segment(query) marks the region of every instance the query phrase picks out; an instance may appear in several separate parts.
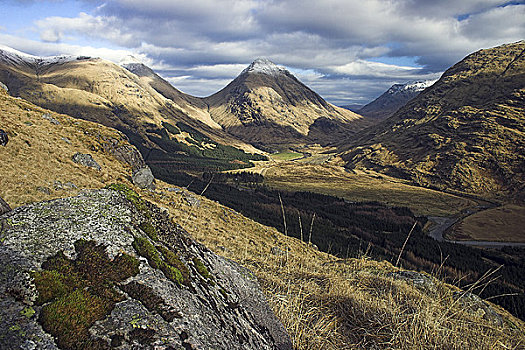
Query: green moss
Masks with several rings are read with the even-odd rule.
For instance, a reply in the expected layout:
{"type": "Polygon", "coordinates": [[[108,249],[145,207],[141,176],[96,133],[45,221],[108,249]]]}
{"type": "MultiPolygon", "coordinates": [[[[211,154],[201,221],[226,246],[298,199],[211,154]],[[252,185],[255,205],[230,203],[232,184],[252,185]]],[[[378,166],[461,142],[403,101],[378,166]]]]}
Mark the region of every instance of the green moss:
{"type": "Polygon", "coordinates": [[[155,227],[148,222],[144,222],[139,225],[140,229],[146,233],[151,239],[155,241],[159,241],[159,238],[156,231],[155,227]]]}
{"type": "Polygon", "coordinates": [[[203,277],[207,279],[211,278],[211,276],[209,272],[206,267],[201,260],[196,257],[193,258],[193,263],[194,263],[197,270],[199,274],[203,277]]]}
{"type": "Polygon", "coordinates": [[[56,336],[59,347],[67,349],[86,349],[90,348],[91,342],[88,330],[94,322],[103,318],[111,310],[112,306],[105,300],[83,289],[76,289],[75,291],[59,298],[56,302],[45,305],[42,310],[40,320],[44,330],[56,336]]]}
{"type": "Polygon", "coordinates": [[[148,239],[141,237],[136,237],[133,243],[133,246],[136,250],[138,254],[146,258],[149,264],[152,268],[159,269],[163,272],[166,277],[172,281],[180,285],[184,282],[183,276],[180,270],[176,267],[171,265],[162,259],[158,251],[148,239]]]}
{"type": "Polygon", "coordinates": [[[95,321],[103,319],[113,308],[116,302],[123,300],[122,295],[114,288],[114,284],[122,281],[138,273],[139,261],[131,256],[124,254],[119,255],[112,261],[108,258],[103,245],[98,245],[93,241],[80,240],[74,243],[77,254],[77,260],[69,260],[61,251],[42,264],[43,271],[32,273],[38,293],[37,303],[44,305],[40,314],[39,321],[44,329],[54,336],[60,348],[65,349],[103,349],[103,341],[92,338],[88,331],[95,321]]]}
{"type": "Polygon", "coordinates": [[[133,246],[138,254],[146,258],[150,266],[156,269],[159,269],[163,262],[158,252],[151,242],[146,238],[140,237],[134,238],[133,246]]]}
{"type": "Polygon", "coordinates": [[[26,307],[19,313],[23,316],[27,318],[31,318],[36,312],[32,307],[26,307]]]}
{"type": "Polygon", "coordinates": [[[166,263],[162,263],[160,267],[161,270],[167,278],[174,282],[176,282],[180,286],[183,282],[183,277],[181,272],[176,268],[166,263]]]}
{"type": "Polygon", "coordinates": [[[183,279],[182,282],[184,284],[189,285],[190,277],[190,273],[188,268],[187,267],[180,259],[175,253],[159,245],[158,249],[162,254],[166,262],[173,267],[179,270],[181,274],[183,279]]]}
{"type": "Polygon", "coordinates": [[[105,186],[105,188],[115,190],[120,192],[125,195],[126,199],[130,201],[137,209],[147,216],[150,216],[149,209],[145,201],[134,191],[130,188],[124,184],[120,183],[116,183],[105,186]]]}
{"type": "Polygon", "coordinates": [[[50,271],[44,270],[42,271],[34,272],[32,275],[34,282],[37,287],[38,293],[37,305],[42,305],[56,298],[69,293],[79,286],[75,283],[74,278],[64,276],[62,273],[52,270],[50,271]]]}

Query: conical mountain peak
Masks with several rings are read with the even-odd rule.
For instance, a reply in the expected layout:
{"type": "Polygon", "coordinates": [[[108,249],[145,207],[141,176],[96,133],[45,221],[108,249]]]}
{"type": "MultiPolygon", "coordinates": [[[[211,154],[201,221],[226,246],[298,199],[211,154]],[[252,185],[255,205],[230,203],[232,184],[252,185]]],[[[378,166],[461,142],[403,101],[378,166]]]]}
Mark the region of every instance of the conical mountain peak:
{"type": "Polygon", "coordinates": [[[288,71],[283,67],[277,66],[276,64],[269,60],[265,58],[257,58],[245,69],[244,69],[240,75],[250,73],[256,73],[272,75],[276,75],[285,73],[288,71]]]}

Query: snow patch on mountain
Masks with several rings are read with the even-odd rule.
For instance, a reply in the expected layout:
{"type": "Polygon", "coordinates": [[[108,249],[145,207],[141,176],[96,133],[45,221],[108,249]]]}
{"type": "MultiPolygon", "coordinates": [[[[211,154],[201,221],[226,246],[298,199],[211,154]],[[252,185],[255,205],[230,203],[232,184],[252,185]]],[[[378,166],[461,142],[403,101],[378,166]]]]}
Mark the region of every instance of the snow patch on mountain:
{"type": "Polygon", "coordinates": [[[394,94],[403,91],[421,92],[422,91],[428,87],[434,84],[437,80],[428,80],[424,81],[416,81],[408,82],[404,84],[394,84],[387,92],[390,94],[394,94]]]}
{"type": "Polygon", "coordinates": [[[16,64],[24,64],[47,65],[60,63],[64,63],[72,61],[85,59],[89,59],[91,57],[83,56],[64,55],[44,57],[36,56],[25,53],[4,45],[0,45],[0,60],[7,63],[16,64]]]}
{"type": "Polygon", "coordinates": [[[251,63],[247,68],[243,70],[241,74],[250,73],[257,73],[271,75],[277,75],[282,74],[288,71],[283,67],[278,66],[269,60],[264,58],[258,58],[251,63]]]}

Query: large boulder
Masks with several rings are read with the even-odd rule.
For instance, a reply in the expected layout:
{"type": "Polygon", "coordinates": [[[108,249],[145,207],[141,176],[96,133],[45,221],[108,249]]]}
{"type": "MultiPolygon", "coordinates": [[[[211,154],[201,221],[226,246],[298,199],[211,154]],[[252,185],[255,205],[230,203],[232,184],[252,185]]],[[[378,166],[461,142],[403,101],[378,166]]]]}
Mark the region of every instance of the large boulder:
{"type": "Polygon", "coordinates": [[[218,256],[196,242],[181,228],[170,221],[166,212],[143,200],[127,187],[113,184],[112,189],[84,191],[79,196],[33,204],[18,208],[0,217],[0,349],[292,349],[291,342],[283,327],[270,310],[253,274],[235,263],[218,256]]]}
{"type": "Polygon", "coordinates": [[[143,189],[153,189],[155,188],[154,181],[155,179],[150,168],[148,166],[144,166],[144,167],[137,170],[133,172],[132,177],[133,184],[143,189]]]}

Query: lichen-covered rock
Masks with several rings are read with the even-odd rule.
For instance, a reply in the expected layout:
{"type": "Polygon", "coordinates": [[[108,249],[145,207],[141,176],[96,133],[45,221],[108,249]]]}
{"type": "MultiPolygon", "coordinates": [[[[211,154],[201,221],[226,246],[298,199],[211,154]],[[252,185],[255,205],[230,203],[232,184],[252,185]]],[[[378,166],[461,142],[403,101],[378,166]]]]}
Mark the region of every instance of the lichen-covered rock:
{"type": "Polygon", "coordinates": [[[145,189],[153,189],[155,188],[154,181],[155,179],[152,173],[150,168],[147,166],[142,167],[144,168],[139,169],[132,174],[132,180],[134,184],[140,188],[145,189]]]}
{"type": "Polygon", "coordinates": [[[98,170],[101,170],[101,166],[96,162],[90,154],[75,153],[72,158],[74,162],[85,166],[94,168],[98,170]]]}
{"type": "MultiPolygon", "coordinates": [[[[102,138],[102,145],[105,151],[111,154],[118,160],[131,166],[133,172],[145,167],[146,164],[142,156],[138,150],[133,146],[129,144],[124,144],[116,138],[105,138],[99,135],[99,138],[102,138]]],[[[122,138],[129,142],[129,140],[122,133],[122,138]]]]}
{"type": "Polygon", "coordinates": [[[7,202],[5,202],[0,196],[0,215],[2,215],[12,210],[11,209],[11,208],[7,202]]]}
{"type": "Polygon", "coordinates": [[[478,296],[469,292],[455,292],[452,297],[459,302],[466,311],[476,315],[495,324],[499,326],[503,325],[504,322],[502,316],[487,303],[478,296]]]}
{"type": "Polygon", "coordinates": [[[4,83],[0,82],[0,89],[2,89],[6,91],[7,93],[9,90],[8,88],[4,83]]]}
{"type": "Polygon", "coordinates": [[[79,196],[34,204],[18,208],[0,217],[0,349],[110,349],[292,349],[290,339],[267,305],[255,279],[250,271],[214,254],[205,247],[193,241],[186,232],[169,220],[167,214],[123,186],[115,185],[111,189],[84,191],[79,196]]]}

